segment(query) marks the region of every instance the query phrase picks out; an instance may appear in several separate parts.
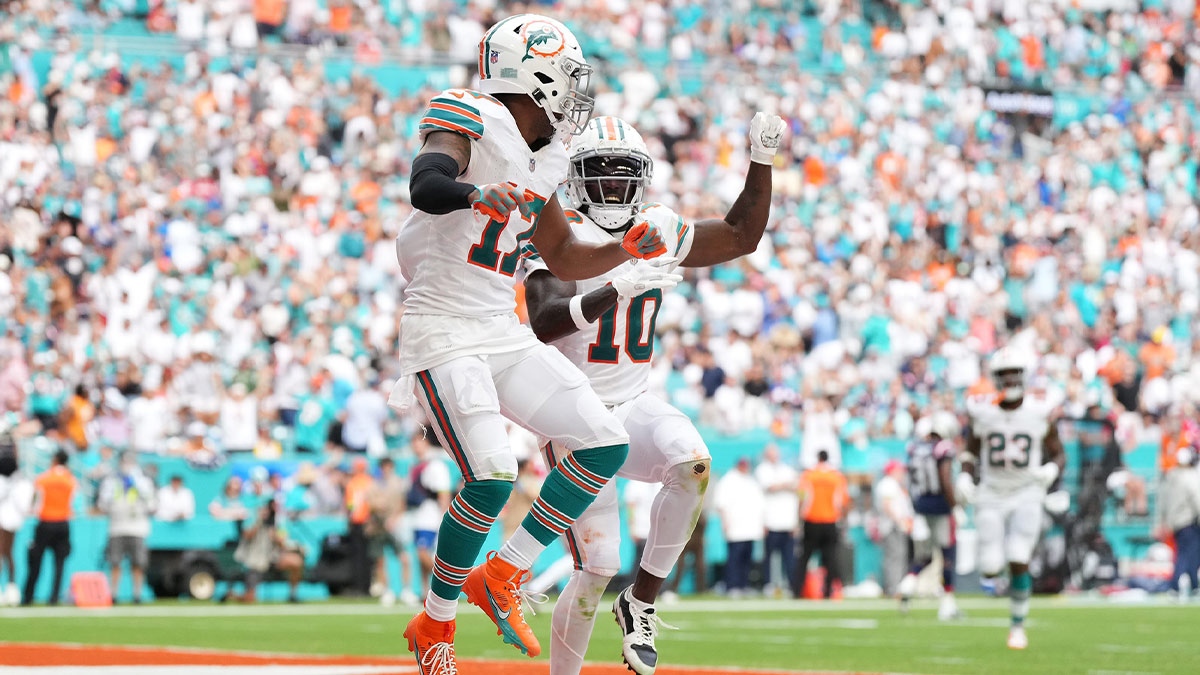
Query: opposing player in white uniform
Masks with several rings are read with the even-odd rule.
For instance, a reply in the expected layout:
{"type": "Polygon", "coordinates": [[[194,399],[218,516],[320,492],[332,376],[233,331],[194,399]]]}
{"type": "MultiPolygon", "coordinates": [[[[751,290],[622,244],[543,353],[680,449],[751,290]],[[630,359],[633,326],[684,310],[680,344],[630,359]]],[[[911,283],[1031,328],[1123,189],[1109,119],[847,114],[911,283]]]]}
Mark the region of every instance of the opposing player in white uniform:
{"type": "Polygon", "coordinates": [[[573,35],[557,21],[535,15],[520,15],[501,20],[487,32],[480,46],[480,91],[449,90],[433,98],[419,125],[423,145],[413,164],[409,193],[415,210],[401,230],[396,245],[403,275],[407,278],[400,341],[401,380],[393,391],[393,406],[404,410],[417,397],[441,442],[457,464],[466,482],[441,523],[431,586],[424,608],[404,631],[423,675],[449,675],[457,672],[453,646],[454,622],[460,589],[494,621],[505,641],[534,657],[541,647],[522,615],[521,586],[536,555],[565,531],[614,475],[627,454],[628,435],[588,385],[586,377],[557,351],[543,344],[516,318],[513,280],[525,242],[535,242],[549,267],[568,278],[597,276],[634,257],[654,257],[667,251],[650,223],[632,231],[620,241],[586,242],[573,235],[554,192],[567,177],[566,135],[582,129],[592,108],[585,89],[590,70],[573,35]],[[523,526],[484,564],[472,569],[487,534],[507,500],[518,468],[507,441],[505,417],[563,445],[570,453],[550,475],[523,526]]]}
{"type": "Polygon", "coordinates": [[[980,572],[986,577],[1000,576],[1007,560],[1010,576],[1011,626],[1007,644],[1011,649],[1025,649],[1028,643],[1024,628],[1032,585],[1028,565],[1041,532],[1043,505],[1048,490],[1061,474],[1064,461],[1063,448],[1053,416],[1054,406],[1045,400],[1025,397],[1025,376],[1032,360],[1016,346],[1005,346],[992,356],[988,367],[1000,395],[999,401],[973,400],[968,402],[971,431],[958,490],[975,505],[975,519],[979,540],[980,572]],[[978,477],[977,490],[972,479],[978,477]]]}
{"type": "Polygon", "coordinates": [[[898,588],[902,611],[907,611],[910,598],[915,594],[919,574],[932,563],[934,550],[940,549],[942,557],[943,594],[937,617],[944,622],[958,617],[958,611],[954,595],[954,581],[956,557],[956,512],[961,512],[956,503],[953,475],[957,441],[961,434],[961,425],[953,413],[937,411],[916,421],[914,439],[907,450],[909,490],[915,516],[912,534],[912,553],[910,571],[901,581],[898,588]]]}
{"type": "MultiPolygon", "coordinates": [[[[664,484],[653,503],[650,532],[634,583],[620,593],[612,609],[624,633],[623,657],[638,675],[654,673],[658,658],[654,642],[660,622],[653,606],[662,585],[693,532],[709,480],[710,457],[703,440],[686,415],[647,392],[656,316],[662,301],[662,291],[645,283],[655,269],[646,263],[628,263],[587,281],[567,281],[546,268],[539,246],[527,262],[526,297],[530,321],[539,338],[551,343],[584,371],[604,403],[614,410],[630,437],[630,454],[618,475],[634,480],[664,484]]],[[[771,199],[771,165],[785,125],[779,117],[759,112],[750,124],[751,163],[742,192],[723,220],[707,220],[689,224],[667,207],[645,201],[645,190],[651,178],[652,162],[642,138],[629,124],[612,117],[595,118],[573,143],[568,190],[577,211],[567,211],[577,237],[597,243],[612,240],[648,221],[660,227],[674,264],[698,267],[729,261],[755,250],[767,224],[771,199]]],[[[551,655],[551,675],[576,675],[580,672],[603,591],[620,568],[620,519],[614,484],[610,484],[565,536],[577,567],[554,610],[551,655]]],[[[550,461],[563,461],[563,449],[555,445],[550,461]]]]}

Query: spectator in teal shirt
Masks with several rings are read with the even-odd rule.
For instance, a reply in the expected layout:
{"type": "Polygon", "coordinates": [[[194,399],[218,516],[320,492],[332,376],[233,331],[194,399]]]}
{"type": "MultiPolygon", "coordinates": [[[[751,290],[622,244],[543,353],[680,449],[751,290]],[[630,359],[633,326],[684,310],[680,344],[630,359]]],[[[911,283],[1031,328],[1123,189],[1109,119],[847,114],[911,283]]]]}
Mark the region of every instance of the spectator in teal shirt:
{"type": "Polygon", "coordinates": [[[300,398],[296,423],[295,442],[297,450],[302,452],[317,453],[324,452],[337,411],[332,397],[323,392],[306,394],[300,398]]]}

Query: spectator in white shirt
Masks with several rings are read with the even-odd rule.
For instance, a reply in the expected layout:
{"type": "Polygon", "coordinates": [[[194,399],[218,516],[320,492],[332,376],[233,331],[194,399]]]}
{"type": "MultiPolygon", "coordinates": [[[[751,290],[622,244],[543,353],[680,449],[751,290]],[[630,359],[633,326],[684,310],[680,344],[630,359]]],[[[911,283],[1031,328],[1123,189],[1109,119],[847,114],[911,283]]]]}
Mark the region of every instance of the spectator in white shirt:
{"type": "Polygon", "coordinates": [[[164,454],[166,447],[166,440],[173,414],[166,392],[165,386],[160,385],[156,390],[135,398],[130,403],[128,409],[128,418],[130,426],[130,444],[132,449],[140,453],[164,454]]]}
{"type": "Polygon", "coordinates": [[[221,438],[226,452],[252,452],[257,441],[258,417],[258,398],[250,395],[245,384],[238,381],[231,386],[221,400],[220,415],[221,438]]]}
{"type": "Polygon", "coordinates": [[[764,516],[765,498],[761,487],[752,475],[749,459],[741,458],[735,468],[722,477],[716,486],[714,505],[721,518],[723,531],[727,547],[727,557],[725,571],[726,590],[731,598],[740,598],[748,591],[754,543],[763,539],[765,529],[764,516]]]}
{"type": "Polygon", "coordinates": [[[909,537],[912,530],[913,518],[912,503],[904,484],[906,471],[905,465],[896,460],[890,460],[885,467],[884,475],[875,486],[874,493],[878,515],[878,527],[877,534],[882,550],[882,584],[885,596],[893,595],[906,571],[908,561],[909,537]]]}
{"type": "Polygon", "coordinates": [[[158,506],[155,516],[159,521],[168,522],[181,522],[191,520],[195,514],[195,500],[193,492],[183,484],[183,477],[177,474],[172,476],[167,486],[160,490],[157,496],[158,506]]]}
{"type": "Polygon", "coordinates": [[[780,590],[784,588],[784,577],[788,578],[788,587],[794,591],[795,579],[791,578],[795,571],[796,533],[799,527],[799,497],[798,493],[799,475],[795,468],[782,462],[778,448],[772,443],[766,447],[762,461],[755,470],[755,477],[764,492],[764,521],[766,529],[763,564],[768,587],[780,590]],[[776,578],[773,563],[775,553],[779,554],[782,572],[780,578],[776,578]]]}
{"type": "Polygon", "coordinates": [[[630,538],[633,542],[635,547],[634,563],[635,569],[641,560],[644,552],[652,520],[652,506],[655,498],[662,486],[661,483],[646,483],[638,481],[629,481],[624,488],[623,497],[625,503],[627,523],[630,538]]]}
{"type": "Polygon", "coordinates": [[[384,396],[379,390],[378,376],[372,376],[369,386],[355,392],[347,399],[345,419],[342,428],[342,442],[351,453],[363,453],[378,457],[387,453],[383,427],[389,417],[389,410],[384,396]]]}

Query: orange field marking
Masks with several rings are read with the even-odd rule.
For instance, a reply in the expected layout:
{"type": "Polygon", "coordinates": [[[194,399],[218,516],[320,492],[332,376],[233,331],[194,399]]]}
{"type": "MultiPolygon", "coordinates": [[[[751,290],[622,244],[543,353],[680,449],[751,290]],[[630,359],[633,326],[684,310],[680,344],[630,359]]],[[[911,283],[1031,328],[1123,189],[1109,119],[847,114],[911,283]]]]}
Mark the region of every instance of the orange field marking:
{"type": "MultiPolygon", "coordinates": [[[[0,666],[61,668],[71,666],[71,671],[86,675],[80,667],[149,666],[211,666],[215,674],[234,666],[324,666],[334,675],[338,666],[368,666],[384,669],[379,675],[394,675],[387,667],[396,666],[395,675],[409,675],[415,671],[412,657],[321,656],[190,649],[47,643],[21,643],[0,641],[0,666]]],[[[549,664],[544,661],[500,661],[476,659],[460,659],[460,675],[549,675],[549,664]]],[[[657,675],[785,675],[801,675],[796,671],[769,671],[711,668],[662,666],[657,671],[657,675]]],[[[587,664],[583,670],[584,675],[623,675],[629,672],[623,664],[587,664]]],[[[169,674],[169,669],[163,668],[164,675],[169,674]]],[[[139,667],[138,673],[149,672],[139,667]]]]}

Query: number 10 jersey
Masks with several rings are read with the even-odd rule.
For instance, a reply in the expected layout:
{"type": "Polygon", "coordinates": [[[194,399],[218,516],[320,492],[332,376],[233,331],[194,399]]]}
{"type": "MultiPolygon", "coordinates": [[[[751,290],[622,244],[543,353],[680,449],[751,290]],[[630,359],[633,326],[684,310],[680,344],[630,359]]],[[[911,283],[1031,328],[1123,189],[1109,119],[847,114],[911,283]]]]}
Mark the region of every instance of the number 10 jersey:
{"type": "MultiPolygon", "coordinates": [[[[605,404],[610,406],[622,404],[635,398],[647,389],[653,351],[656,318],[663,299],[662,290],[655,289],[633,298],[620,298],[616,306],[603,313],[598,320],[587,327],[551,343],[586,374],[594,390],[605,404]]],[[[682,261],[689,254],[694,238],[694,229],[671,209],[656,203],[645,203],[635,217],[635,222],[645,220],[657,226],[667,249],[667,255],[682,261]]],[[[600,243],[613,240],[613,236],[582,214],[568,208],[566,215],[576,237],[585,241],[600,243]]],[[[637,261],[631,260],[596,278],[576,282],[576,293],[583,295],[603,287],[629,270],[637,261]]],[[[529,272],[547,268],[531,246],[525,264],[529,272]]]]}
{"type": "Polygon", "coordinates": [[[1049,427],[1053,406],[1044,400],[1026,397],[1018,408],[1007,410],[990,401],[977,399],[968,401],[967,408],[971,425],[971,433],[980,440],[981,457],[977,458],[981,489],[994,493],[1009,494],[1040,484],[1035,471],[1043,462],[1043,442],[1049,427]]]}

